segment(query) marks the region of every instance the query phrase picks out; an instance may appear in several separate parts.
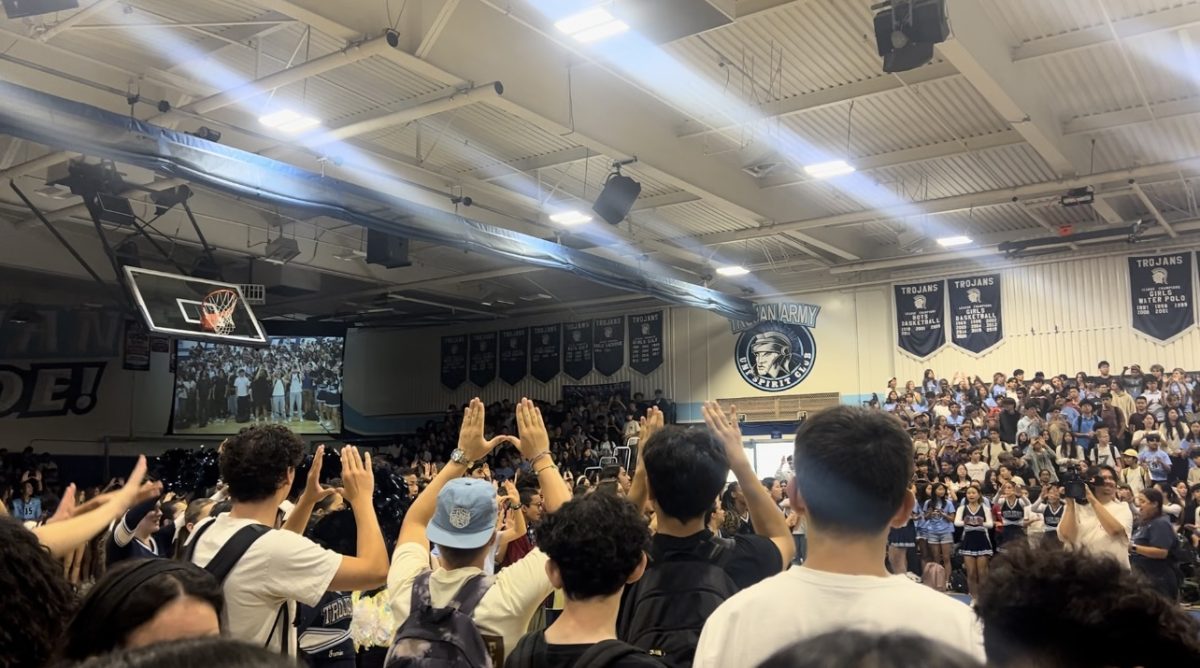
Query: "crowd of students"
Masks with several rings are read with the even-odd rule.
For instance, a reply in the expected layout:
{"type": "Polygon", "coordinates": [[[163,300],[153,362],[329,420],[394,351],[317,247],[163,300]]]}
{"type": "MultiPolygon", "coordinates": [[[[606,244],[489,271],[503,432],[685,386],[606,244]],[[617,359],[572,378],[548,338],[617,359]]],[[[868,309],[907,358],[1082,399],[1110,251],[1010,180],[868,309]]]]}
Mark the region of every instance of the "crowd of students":
{"type": "MultiPolygon", "coordinates": [[[[980,391],[913,392],[894,406],[832,408],[810,416],[796,433],[794,452],[772,479],[760,480],[747,458],[734,407],[703,405],[704,426],[672,425],[651,401],[633,411],[610,403],[562,411],[523,400],[486,409],[478,399],[430,430],[456,436],[440,467],[432,452],[442,439],[426,430],[430,456],[375,457],[349,445],[328,456],[320,445],[307,465],[304,442],[283,425],[250,426],[221,444],[218,488],[195,495],[148,478],[144,458],[121,484],[79,504],[73,488],[43,521],[0,518],[0,585],[9,597],[0,610],[0,666],[283,666],[513,666],[982,666],[1198,665],[1200,628],[1143,560],[1169,563],[1185,548],[1159,488],[1190,468],[1166,466],[1135,493],[1139,522],[1117,487],[1155,451],[1154,427],[1139,429],[1086,379],[1050,394],[1016,374],[980,391]],[[589,434],[576,450],[570,436],[577,428],[606,437],[613,412],[628,415],[613,444],[636,439],[630,475],[620,464],[604,467],[594,481],[584,476],[589,434]],[[102,535],[105,571],[81,598],[65,575],[64,561],[102,535]],[[383,478],[399,480],[405,511],[381,519],[376,503],[383,478]],[[1108,436],[1138,455],[1111,467],[1101,458],[1107,415],[1118,421],[1108,436]],[[960,555],[974,606],[946,595],[935,569],[953,581],[960,555]],[[560,427],[548,426],[545,415],[562,412],[560,427]],[[1059,455],[1069,432],[1078,446],[1059,455]],[[953,425],[942,413],[962,415],[953,425]]],[[[1179,399],[1185,420],[1194,420],[1195,401],[1179,399]]],[[[1142,391],[1147,416],[1166,398],[1151,402],[1142,391]]]]}

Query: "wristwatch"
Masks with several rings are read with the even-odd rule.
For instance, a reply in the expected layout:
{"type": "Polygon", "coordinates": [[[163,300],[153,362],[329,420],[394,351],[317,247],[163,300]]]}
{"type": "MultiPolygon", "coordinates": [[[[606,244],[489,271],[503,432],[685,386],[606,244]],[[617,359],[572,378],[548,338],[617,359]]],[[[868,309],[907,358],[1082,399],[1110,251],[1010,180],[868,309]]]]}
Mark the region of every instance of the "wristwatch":
{"type": "Polygon", "coordinates": [[[466,458],[465,451],[460,448],[455,448],[450,455],[450,461],[456,463],[469,467],[475,462],[466,458]]]}

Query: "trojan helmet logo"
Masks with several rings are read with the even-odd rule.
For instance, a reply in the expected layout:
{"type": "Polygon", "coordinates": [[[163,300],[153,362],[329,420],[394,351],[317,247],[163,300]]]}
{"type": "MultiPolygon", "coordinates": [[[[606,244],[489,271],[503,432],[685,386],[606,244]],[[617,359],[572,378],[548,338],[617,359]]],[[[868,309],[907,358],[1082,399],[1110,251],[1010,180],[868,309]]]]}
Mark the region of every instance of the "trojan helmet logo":
{"type": "Polygon", "coordinates": [[[1166,285],[1168,278],[1168,272],[1166,268],[1158,267],[1151,270],[1151,279],[1154,284],[1161,285],[1166,285]]]}
{"type": "Polygon", "coordinates": [[[981,303],[981,291],[976,288],[971,288],[967,290],[967,298],[970,303],[981,303]]]}
{"type": "Polygon", "coordinates": [[[920,294],[914,295],[913,300],[914,308],[920,310],[925,309],[927,304],[927,296],[920,294]]]}
{"type": "Polygon", "coordinates": [[[801,383],[811,371],[815,360],[815,341],[807,327],[772,320],[762,322],[742,333],[737,342],[735,351],[738,369],[744,380],[762,390],[772,392],[786,391],[801,383]]]}

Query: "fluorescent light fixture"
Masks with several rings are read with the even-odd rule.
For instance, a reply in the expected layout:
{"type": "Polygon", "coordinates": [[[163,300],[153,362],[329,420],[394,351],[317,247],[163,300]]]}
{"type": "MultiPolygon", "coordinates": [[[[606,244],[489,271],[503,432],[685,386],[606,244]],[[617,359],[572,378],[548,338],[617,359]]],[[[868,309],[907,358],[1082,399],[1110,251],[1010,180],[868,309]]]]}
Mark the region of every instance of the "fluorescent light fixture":
{"type": "Polygon", "coordinates": [[[937,239],[936,242],[941,246],[945,248],[951,248],[970,244],[972,243],[972,239],[966,236],[952,236],[937,239]]]}
{"type": "Polygon", "coordinates": [[[592,217],[576,210],[570,210],[549,215],[550,220],[555,223],[568,226],[586,223],[591,221],[592,217]]]}
{"type": "Polygon", "coordinates": [[[551,295],[543,293],[537,293],[530,295],[524,295],[520,297],[521,300],[529,302],[547,300],[554,299],[551,295]]]}
{"type": "Polygon", "coordinates": [[[320,126],[320,121],[314,118],[303,115],[291,109],[284,109],[261,117],[258,121],[263,125],[287,133],[294,134],[320,126]]]}
{"type": "Polygon", "coordinates": [[[583,43],[592,43],[624,32],[629,30],[629,25],[615,18],[606,10],[600,7],[596,7],[570,16],[556,22],[555,27],[560,31],[583,43]]]}
{"type": "Polygon", "coordinates": [[[729,266],[723,266],[716,269],[716,273],[722,276],[731,277],[743,276],[748,274],[751,272],[746,268],[739,265],[731,265],[729,266]]]}
{"type": "Polygon", "coordinates": [[[850,174],[856,171],[854,167],[843,160],[835,160],[822,163],[804,166],[804,170],[807,175],[813,178],[820,179],[826,179],[850,174]]]}

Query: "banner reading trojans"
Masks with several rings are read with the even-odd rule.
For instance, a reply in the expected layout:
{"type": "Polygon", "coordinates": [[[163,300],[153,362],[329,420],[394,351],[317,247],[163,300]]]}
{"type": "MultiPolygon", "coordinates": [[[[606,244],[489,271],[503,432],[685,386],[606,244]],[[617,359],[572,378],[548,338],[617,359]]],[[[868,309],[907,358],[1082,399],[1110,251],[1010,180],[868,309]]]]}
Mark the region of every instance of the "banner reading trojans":
{"type": "Polygon", "coordinates": [[[909,354],[922,359],[931,355],[945,345],[945,281],[932,281],[923,283],[907,284],[898,284],[894,286],[894,297],[898,347],[909,354]]]}
{"type": "Polygon", "coordinates": [[[529,331],[526,327],[521,329],[500,331],[500,348],[499,375],[502,380],[511,385],[515,385],[526,377],[528,369],[529,347],[529,331]]]}
{"type": "Polygon", "coordinates": [[[564,323],[563,328],[565,345],[563,370],[574,379],[581,380],[593,370],[592,324],[590,320],[572,323],[564,323]]]}
{"type": "Polygon", "coordinates": [[[629,316],[630,358],[630,367],[642,374],[650,374],[663,364],[663,311],[657,311],[652,313],[633,315],[629,316]]]}
{"type": "Polygon", "coordinates": [[[466,337],[462,335],[441,337],[441,384],[450,389],[456,389],[465,382],[467,373],[467,350],[466,337]]]}
{"type": "Polygon", "coordinates": [[[560,373],[562,352],[561,329],[559,324],[532,327],[531,333],[531,343],[530,360],[531,372],[534,378],[544,383],[550,382],[560,373]]]}
{"type": "Polygon", "coordinates": [[[948,287],[952,344],[978,356],[1000,343],[1003,338],[1001,291],[1001,278],[999,273],[947,280],[948,287]]]}
{"type": "Polygon", "coordinates": [[[593,351],[595,368],[603,374],[610,376],[614,374],[624,366],[625,319],[622,315],[617,317],[593,320],[593,351]]]}
{"type": "Polygon", "coordinates": [[[1155,256],[1128,257],[1132,327],[1136,330],[1160,342],[1170,341],[1192,327],[1195,322],[1195,306],[1192,261],[1191,252],[1182,252],[1155,256]]]}
{"type": "Polygon", "coordinates": [[[497,368],[497,332],[470,334],[469,373],[469,380],[478,387],[484,387],[495,379],[497,368]]]}

